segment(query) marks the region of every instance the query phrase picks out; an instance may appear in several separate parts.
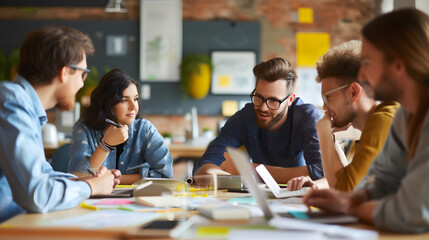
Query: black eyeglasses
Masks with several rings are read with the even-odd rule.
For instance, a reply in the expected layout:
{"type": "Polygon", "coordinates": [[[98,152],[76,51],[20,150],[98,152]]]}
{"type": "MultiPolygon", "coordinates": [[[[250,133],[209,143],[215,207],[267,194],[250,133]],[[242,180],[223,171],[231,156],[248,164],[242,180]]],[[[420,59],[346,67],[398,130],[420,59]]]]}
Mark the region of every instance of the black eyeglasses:
{"type": "Polygon", "coordinates": [[[81,70],[83,71],[82,76],[82,80],[85,81],[87,77],[90,72],[90,70],[88,69],[82,68],[75,65],[69,65],[70,68],[77,70],[81,70]]]}
{"type": "Polygon", "coordinates": [[[258,95],[254,94],[255,90],[250,94],[250,95],[252,103],[255,105],[253,106],[260,107],[265,102],[268,108],[272,110],[276,110],[279,109],[280,105],[287,99],[288,99],[291,94],[289,94],[284,98],[281,100],[279,100],[275,98],[268,98],[266,99],[258,95]]]}

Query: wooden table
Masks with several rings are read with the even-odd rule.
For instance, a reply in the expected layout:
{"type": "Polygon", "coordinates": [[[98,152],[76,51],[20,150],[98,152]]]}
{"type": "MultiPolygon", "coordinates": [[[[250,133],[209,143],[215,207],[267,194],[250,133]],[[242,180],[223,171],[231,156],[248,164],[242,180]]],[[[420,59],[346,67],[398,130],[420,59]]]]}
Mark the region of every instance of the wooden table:
{"type": "MultiPolygon", "coordinates": [[[[200,158],[204,153],[207,147],[206,145],[198,145],[182,143],[183,144],[173,144],[169,146],[168,147],[171,154],[174,160],[176,160],[180,158],[200,158]]],[[[46,158],[50,158],[55,152],[58,148],[60,146],[45,146],[44,149],[46,158]]]]}
{"type": "MultiPolygon", "coordinates": [[[[84,209],[79,206],[72,209],[42,214],[26,214],[18,215],[4,222],[0,227],[0,239],[16,240],[19,239],[79,239],[106,239],[110,240],[127,239],[133,239],[126,233],[136,228],[135,227],[107,228],[93,230],[76,227],[58,227],[48,226],[40,227],[40,223],[54,220],[58,220],[93,212],[95,210],[84,209]]],[[[379,231],[381,240],[394,240],[405,239],[418,240],[429,239],[429,233],[419,234],[397,234],[383,231],[379,231]]],[[[232,197],[243,196],[249,196],[249,194],[237,193],[233,193],[222,191],[218,191],[217,198],[222,199],[228,199],[232,197]]],[[[236,224],[249,225],[253,223],[260,223],[262,219],[252,219],[248,221],[242,221],[228,222],[229,225],[236,224]]],[[[376,230],[375,227],[362,223],[345,225],[345,226],[365,229],[376,230]]],[[[176,218],[182,218],[187,214],[188,217],[196,211],[191,212],[180,212],[174,213],[176,218]]]]}
{"type": "MultiPolygon", "coordinates": [[[[104,228],[95,230],[73,227],[54,227],[38,226],[43,222],[58,220],[90,213],[95,211],[78,206],[71,209],[47,213],[43,214],[39,213],[25,214],[18,215],[4,222],[0,226],[0,240],[7,239],[7,240],[28,239],[46,239],[50,240],[65,239],[104,239],[108,240],[133,239],[126,233],[136,228],[134,227],[112,228],[104,228]]],[[[219,190],[216,196],[220,199],[226,200],[233,197],[242,196],[248,196],[249,194],[231,192],[227,192],[223,190],[219,190]]],[[[184,217],[188,218],[191,214],[195,214],[195,210],[191,212],[171,212],[176,218],[180,219],[184,217]]],[[[101,212],[105,210],[97,210],[101,212]]],[[[155,238],[159,240],[163,238],[155,238]]]]}
{"type": "Polygon", "coordinates": [[[180,158],[200,158],[204,153],[207,147],[206,145],[194,145],[188,144],[182,143],[184,144],[173,144],[168,147],[171,155],[172,155],[173,159],[176,160],[180,158]]]}

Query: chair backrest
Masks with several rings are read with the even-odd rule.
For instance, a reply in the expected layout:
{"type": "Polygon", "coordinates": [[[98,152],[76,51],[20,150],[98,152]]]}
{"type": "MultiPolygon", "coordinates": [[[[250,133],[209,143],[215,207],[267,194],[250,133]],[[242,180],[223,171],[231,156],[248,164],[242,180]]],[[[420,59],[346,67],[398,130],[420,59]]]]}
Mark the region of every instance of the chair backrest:
{"type": "Polygon", "coordinates": [[[51,164],[54,170],[56,171],[67,172],[67,170],[69,159],[69,150],[71,145],[70,142],[59,147],[52,156],[52,159],[51,164]]]}

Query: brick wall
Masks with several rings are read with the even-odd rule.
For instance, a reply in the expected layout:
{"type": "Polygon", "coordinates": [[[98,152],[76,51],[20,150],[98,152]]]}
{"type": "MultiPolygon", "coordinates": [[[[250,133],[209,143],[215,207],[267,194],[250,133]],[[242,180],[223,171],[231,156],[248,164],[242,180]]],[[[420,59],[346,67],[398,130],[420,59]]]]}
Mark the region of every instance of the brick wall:
{"type": "MultiPolygon", "coordinates": [[[[380,1],[374,0],[183,0],[183,19],[204,21],[213,20],[260,21],[262,35],[261,58],[266,59],[276,56],[284,57],[294,64],[296,63],[295,52],[295,33],[300,31],[317,32],[328,32],[331,36],[331,46],[337,45],[348,40],[360,38],[360,29],[373,15],[374,9],[378,9],[380,1]],[[297,9],[301,7],[312,8],[314,13],[314,24],[302,24],[297,22],[297,9]]],[[[128,13],[104,13],[104,6],[96,7],[0,7],[0,19],[25,19],[100,20],[139,20],[140,0],[126,0],[128,13]]]]}
{"type": "MultiPolygon", "coordinates": [[[[261,25],[261,59],[267,59],[276,56],[287,58],[294,66],[296,62],[295,51],[295,32],[328,32],[331,37],[331,46],[337,45],[345,41],[360,38],[360,29],[374,14],[379,7],[380,1],[376,0],[182,0],[183,19],[203,21],[214,20],[241,21],[259,21],[261,25]],[[312,8],[314,13],[314,23],[308,24],[297,23],[297,10],[300,7],[312,8]]],[[[0,19],[34,19],[89,20],[138,20],[140,13],[140,0],[126,0],[128,13],[104,13],[104,6],[94,7],[0,7],[0,19]]],[[[145,116],[157,126],[160,132],[170,132],[174,135],[182,135],[187,124],[183,116],[145,116]]],[[[222,117],[206,117],[200,116],[200,128],[205,127],[216,129],[218,120],[222,117]]]]}

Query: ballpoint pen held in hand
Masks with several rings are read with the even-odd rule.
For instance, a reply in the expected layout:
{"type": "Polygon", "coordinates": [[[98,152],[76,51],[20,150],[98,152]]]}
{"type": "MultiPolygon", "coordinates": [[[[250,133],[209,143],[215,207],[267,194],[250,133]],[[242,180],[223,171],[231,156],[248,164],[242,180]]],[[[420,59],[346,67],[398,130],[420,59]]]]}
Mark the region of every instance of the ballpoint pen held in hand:
{"type": "Polygon", "coordinates": [[[87,169],[87,172],[92,176],[96,176],[96,172],[95,174],[91,169],[87,169]]]}
{"type": "Polygon", "coordinates": [[[118,128],[122,127],[122,125],[118,124],[111,120],[107,118],[105,118],[105,122],[118,128]]]}

